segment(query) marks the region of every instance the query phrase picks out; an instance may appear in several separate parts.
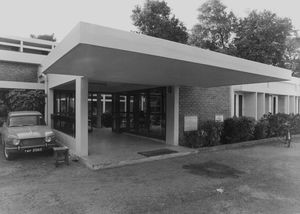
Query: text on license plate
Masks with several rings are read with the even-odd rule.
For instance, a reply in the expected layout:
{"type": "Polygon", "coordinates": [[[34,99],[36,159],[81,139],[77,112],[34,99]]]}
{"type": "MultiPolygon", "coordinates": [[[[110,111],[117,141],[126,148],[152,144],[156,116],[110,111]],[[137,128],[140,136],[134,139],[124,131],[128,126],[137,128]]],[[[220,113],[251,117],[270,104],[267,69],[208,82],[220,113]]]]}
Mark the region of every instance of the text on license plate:
{"type": "Polygon", "coordinates": [[[29,153],[30,152],[38,152],[42,151],[42,148],[34,148],[30,149],[25,149],[24,151],[29,153]]]}

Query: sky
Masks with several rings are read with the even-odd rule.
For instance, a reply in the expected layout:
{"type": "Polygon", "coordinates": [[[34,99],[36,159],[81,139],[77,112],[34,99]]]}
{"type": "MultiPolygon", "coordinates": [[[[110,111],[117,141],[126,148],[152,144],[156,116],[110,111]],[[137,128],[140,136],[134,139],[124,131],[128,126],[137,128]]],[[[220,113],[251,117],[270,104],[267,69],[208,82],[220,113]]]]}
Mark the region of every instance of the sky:
{"type": "MultiPolygon", "coordinates": [[[[127,31],[136,30],[132,23],[130,16],[135,5],[142,5],[145,0],[50,0],[0,0],[1,9],[0,18],[0,36],[10,36],[29,37],[30,34],[50,34],[54,33],[58,41],[62,40],[75,25],[81,21],[119,29],[127,31]]],[[[222,0],[229,10],[233,11],[238,17],[246,16],[248,12],[254,9],[259,10],[269,9],[281,17],[287,17],[291,19],[295,29],[300,29],[300,0],[222,0]]],[[[197,23],[198,8],[206,0],[165,0],[171,8],[173,13],[190,29],[197,23]]]]}

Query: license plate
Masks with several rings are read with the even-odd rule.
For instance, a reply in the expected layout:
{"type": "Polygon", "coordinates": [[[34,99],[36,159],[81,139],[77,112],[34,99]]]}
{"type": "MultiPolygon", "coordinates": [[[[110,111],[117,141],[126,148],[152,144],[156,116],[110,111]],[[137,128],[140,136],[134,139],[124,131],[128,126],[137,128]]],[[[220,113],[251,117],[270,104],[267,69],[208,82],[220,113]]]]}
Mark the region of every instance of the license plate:
{"type": "Polygon", "coordinates": [[[33,148],[29,149],[25,149],[24,151],[27,153],[34,152],[38,152],[42,151],[42,148],[33,148]]]}

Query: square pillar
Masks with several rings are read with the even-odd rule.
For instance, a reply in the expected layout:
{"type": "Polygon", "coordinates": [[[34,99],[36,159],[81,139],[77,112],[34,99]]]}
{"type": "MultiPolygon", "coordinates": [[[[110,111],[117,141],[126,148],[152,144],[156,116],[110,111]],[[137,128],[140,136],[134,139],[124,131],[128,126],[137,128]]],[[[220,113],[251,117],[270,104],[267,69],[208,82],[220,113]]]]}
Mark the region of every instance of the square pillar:
{"type": "Polygon", "coordinates": [[[87,78],[83,77],[80,77],[76,79],[76,111],[75,115],[76,131],[76,151],[77,155],[82,156],[87,156],[88,154],[88,82],[87,78]]]}
{"type": "Polygon", "coordinates": [[[295,113],[295,97],[293,96],[289,96],[289,112],[290,114],[295,113]]]}
{"type": "Polygon", "coordinates": [[[229,89],[230,97],[230,107],[231,105],[230,112],[230,116],[232,117],[236,116],[234,115],[235,103],[235,96],[234,96],[235,94],[232,86],[230,86],[230,91],[229,89]]]}
{"type": "Polygon", "coordinates": [[[263,116],[265,113],[265,94],[263,93],[257,93],[257,118],[258,120],[263,117],[263,116]]]}
{"type": "Polygon", "coordinates": [[[46,101],[47,109],[45,113],[46,121],[46,122],[49,127],[52,127],[52,123],[51,116],[54,112],[54,103],[55,105],[54,94],[53,89],[49,89],[47,95],[47,103],[46,101]]]}
{"type": "Polygon", "coordinates": [[[272,112],[271,111],[271,96],[269,94],[265,94],[265,114],[272,112]]]}
{"type": "Polygon", "coordinates": [[[295,96],[295,114],[299,114],[299,97],[295,96]]]}
{"type": "Polygon", "coordinates": [[[179,86],[171,86],[173,87],[168,87],[166,93],[166,140],[166,144],[173,145],[178,145],[179,143],[179,86]]]}
{"type": "Polygon", "coordinates": [[[281,113],[289,114],[290,113],[289,96],[287,95],[282,95],[278,96],[278,112],[281,113]]]}

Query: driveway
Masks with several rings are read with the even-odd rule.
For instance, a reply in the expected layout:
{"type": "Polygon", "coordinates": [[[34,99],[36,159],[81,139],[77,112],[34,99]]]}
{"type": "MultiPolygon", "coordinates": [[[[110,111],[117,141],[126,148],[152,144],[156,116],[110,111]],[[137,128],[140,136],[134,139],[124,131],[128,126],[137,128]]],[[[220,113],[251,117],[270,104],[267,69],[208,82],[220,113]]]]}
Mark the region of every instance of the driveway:
{"type": "Polygon", "coordinates": [[[300,209],[300,142],[290,148],[285,148],[277,143],[247,148],[191,155],[183,157],[157,161],[106,170],[92,171],[77,162],[71,162],[71,166],[62,166],[55,168],[53,162],[53,157],[41,155],[25,156],[11,162],[5,161],[1,155],[0,162],[0,213],[41,213],[45,214],[60,213],[139,213],[271,213],[299,213],[300,209]]]}

